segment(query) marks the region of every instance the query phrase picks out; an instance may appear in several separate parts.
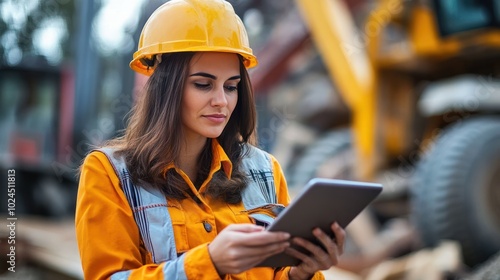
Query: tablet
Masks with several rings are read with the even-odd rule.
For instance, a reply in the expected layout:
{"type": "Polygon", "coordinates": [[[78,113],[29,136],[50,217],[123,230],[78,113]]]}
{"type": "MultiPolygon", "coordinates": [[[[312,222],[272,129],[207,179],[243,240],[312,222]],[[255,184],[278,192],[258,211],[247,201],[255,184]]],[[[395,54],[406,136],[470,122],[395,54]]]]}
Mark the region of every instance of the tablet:
{"type": "MultiPolygon", "coordinates": [[[[382,184],[343,180],[314,178],[310,180],[291,203],[278,216],[271,225],[268,226],[267,230],[272,231],[281,231],[290,233],[292,237],[301,237],[306,239],[321,246],[319,242],[312,233],[313,228],[318,227],[331,236],[335,236],[330,228],[332,223],[336,222],[344,229],[355,217],[379,195],[382,190],[382,184]]],[[[292,266],[299,265],[301,261],[285,253],[280,253],[267,259],[257,266],[275,267],[292,266]]],[[[307,251],[301,247],[293,247],[302,252],[307,253],[307,251]]]]}

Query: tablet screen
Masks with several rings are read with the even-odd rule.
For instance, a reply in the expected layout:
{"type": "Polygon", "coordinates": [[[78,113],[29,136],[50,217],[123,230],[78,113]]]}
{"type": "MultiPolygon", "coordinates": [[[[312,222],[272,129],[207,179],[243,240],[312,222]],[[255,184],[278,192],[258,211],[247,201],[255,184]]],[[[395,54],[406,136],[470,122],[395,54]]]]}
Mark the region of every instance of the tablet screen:
{"type": "MultiPolygon", "coordinates": [[[[307,184],[285,210],[283,210],[271,225],[266,229],[270,231],[281,231],[290,233],[294,237],[301,237],[307,239],[316,244],[320,245],[312,233],[313,228],[319,227],[328,234],[332,236],[331,224],[337,222],[340,226],[344,228],[367,206],[379,195],[382,190],[382,184],[353,181],[315,178],[311,180],[307,184]]],[[[282,253],[269,258],[257,266],[269,266],[273,267],[294,266],[298,265],[301,261],[283,253],[282,253]]],[[[302,248],[295,248],[300,251],[306,253],[302,248]]]]}

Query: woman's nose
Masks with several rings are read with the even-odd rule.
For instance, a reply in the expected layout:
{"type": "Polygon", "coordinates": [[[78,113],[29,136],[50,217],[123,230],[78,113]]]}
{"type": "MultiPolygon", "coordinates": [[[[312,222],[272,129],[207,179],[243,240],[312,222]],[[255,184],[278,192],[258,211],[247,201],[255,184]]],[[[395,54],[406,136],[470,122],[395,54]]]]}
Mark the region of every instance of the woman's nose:
{"type": "Polygon", "coordinates": [[[228,103],[227,98],[224,87],[222,86],[223,87],[218,87],[213,93],[213,97],[211,102],[213,107],[214,106],[219,107],[223,107],[227,105],[228,103]]]}

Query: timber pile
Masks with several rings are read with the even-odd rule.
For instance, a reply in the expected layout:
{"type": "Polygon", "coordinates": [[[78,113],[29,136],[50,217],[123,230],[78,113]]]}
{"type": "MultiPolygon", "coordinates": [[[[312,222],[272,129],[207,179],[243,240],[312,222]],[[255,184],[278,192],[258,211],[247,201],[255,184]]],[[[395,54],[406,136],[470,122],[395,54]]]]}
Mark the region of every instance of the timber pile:
{"type": "MultiPolygon", "coordinates": [[[[51,271],[57,272],[60,276],[67,276],[67,279],[83,279],[83,274],[76,242],[74,220],[70,219],[57,221],[39,217],[26,217],[22,216],[17,218],[16,243],[23,246],[16,247],[16,252],[19,256],[18,268],[21,269],[27,263],[35,264],[37,267],[51,271]]],[[[2,227],[0,230],[0,236],[6,236],[7,232],[6,227],[2,227]]]]}

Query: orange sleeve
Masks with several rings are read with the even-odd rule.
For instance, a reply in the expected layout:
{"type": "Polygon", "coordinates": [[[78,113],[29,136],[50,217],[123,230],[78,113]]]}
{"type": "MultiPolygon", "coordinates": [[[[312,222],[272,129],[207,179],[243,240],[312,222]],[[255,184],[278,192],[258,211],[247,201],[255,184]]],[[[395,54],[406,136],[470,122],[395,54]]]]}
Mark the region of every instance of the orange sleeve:
{"type": "MultiPolygon", "coordinates": [[[[274,279],[277,280],[288,280],[289,278],[289,274],[291,267],[286,267],[281,270],[278,271],[275,275],[274,279]]],[[[317,271],[310,280],[323,280],[325,279],[323,274],[321,271],[317,271]]]]}
{"type": "Polygon", "coordinates": [[[145,264],[152,262],[149,253],[140,250],[141,237],[131,209],[120,185],[119,179],[107,157],[102,152],[93,152],[87,156],[82,166],[78,191],[75,221],[76,235],[85,279],[99,280],[108,279],[113,276],[119,279],[163,279],[167,276],[174,279],[185,278],[197,279],[199,275],[208,275],[213,279],[219,278],[215,268],[210,258],[206,244],[194,248],[175,260],[159,264],[145,264]],[[188,265],[195,262],[196,266],[188,265]]]}
{"type": "Polygon", "coordinates": [[[120,186],[119,180],[113,168],[104,154],[97,152],[92,152],[85,160],[81,172],[77,200],[75,221],[77,238],[85,279],[107,279],[116,272],[143,266],[140,248],[140,235],[128,202],[120,186]]]}

